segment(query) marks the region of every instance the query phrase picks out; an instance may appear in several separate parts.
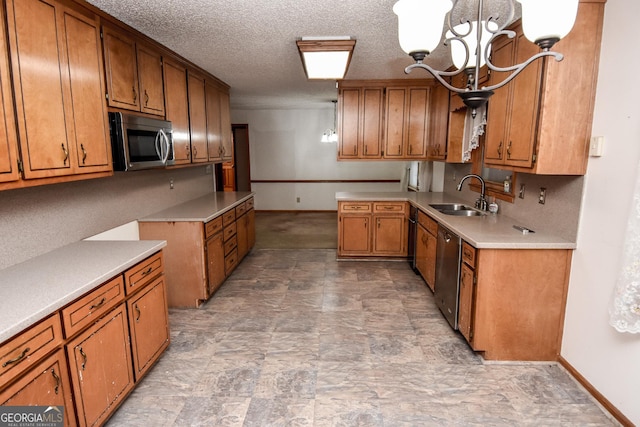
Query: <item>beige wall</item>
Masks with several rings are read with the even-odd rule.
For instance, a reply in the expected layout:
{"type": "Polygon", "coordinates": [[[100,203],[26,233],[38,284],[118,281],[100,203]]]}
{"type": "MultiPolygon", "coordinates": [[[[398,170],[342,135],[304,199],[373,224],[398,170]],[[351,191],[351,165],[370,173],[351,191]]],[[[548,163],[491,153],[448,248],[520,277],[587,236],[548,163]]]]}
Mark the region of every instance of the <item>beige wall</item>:
{"type": "Polygon", "coordinates": [[[0,265],[1,269],[54,249],[108,230],[178,203],[195,198],[213,190],[213,181],[210,169],[201,166],[185,169],[118,172],[113,177],[5,191],[0,192],[0,265]],[[169,189],[169,180],[174,179],[174,190],[169,189]]]}

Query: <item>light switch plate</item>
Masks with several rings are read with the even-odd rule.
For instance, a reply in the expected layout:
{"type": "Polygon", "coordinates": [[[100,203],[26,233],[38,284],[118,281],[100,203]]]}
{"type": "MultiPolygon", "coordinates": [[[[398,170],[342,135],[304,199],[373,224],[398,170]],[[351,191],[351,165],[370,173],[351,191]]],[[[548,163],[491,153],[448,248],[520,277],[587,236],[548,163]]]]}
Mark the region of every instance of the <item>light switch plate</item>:
{"type": "Polygon", "coordinates": [[[593,136],[590,141],[589,154],[592,157],[598,157],[602,156],[603,152],[604,140],[604,136],[593,136]]]}

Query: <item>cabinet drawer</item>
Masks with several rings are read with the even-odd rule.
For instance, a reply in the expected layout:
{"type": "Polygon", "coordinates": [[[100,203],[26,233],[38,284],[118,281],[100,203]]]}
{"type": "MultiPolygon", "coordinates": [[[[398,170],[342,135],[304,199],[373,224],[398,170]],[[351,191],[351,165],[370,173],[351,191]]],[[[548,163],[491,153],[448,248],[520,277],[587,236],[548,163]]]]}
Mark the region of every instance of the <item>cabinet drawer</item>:
{"type": "Polygon", "coordinates": [[[0,388],[23,372],[52,350],[62,342],[62,329],[59,317],[57,313],[38,324],[32,327],[6,342],[0,348],[0,388]]]}
{"type": "Polygon", "coordinates": [[[406,203],[402,202],[375,202],[373,205],[373,213],[404,213],[406,209],[406,203]]]}
{"type": "Polygon", "coordinates": [[[223,226],[222,219],[222,217],[220,216],[206,223],[205,224],[205,238],[208,238],[212,236],[218,232],[222,230],[223,226]]]}
{"type": "Polygon", "coordinates": [[[106,313],[121,302],[124,298],[124,280],[122,276],[118,276],[73,303],[62,310],[62,319],[64,327],[64,334],[66,338],[70,337],[85,327],[99,319],[102,315],[106,313]]]}
{"type": "Polygon", "coordinates": [[[158,252],[158,253],[150,257],[131,268],[125,272],[125,291],[127,295],[131,294],[157,276],[163,272],[163,261],[162,252],[158,252]]]}
{"type": "Polygon", "coordinates": [[[476,248],[475,248],[466,242],[463,242],[462,249],[462,257],[463,261],[469,265],[470,267],[475,268],[476,256],[476,248]]]}
{"type": "Polygon", "coordinates": [[[254,207],[254,199],[253,197],[249,199],[245,202],[246,209],[247,211],[253,209],[254,207]]]}
{"type": "Polygon", "coordinates": [[[340,202],[340,212],[371,212],[372,207],[372,203],[362,202],[340,202]]]}
{"type": "Polygon", "coordinates": [[[231,225],[225,227],[224,230],[224,240],[225,242],[231,238],[232,237],[236,235],[237,229],[237,225],[234,221],[231,225]]]}
{"type": "Polygon", "coordinates": [[[246,211],[247,210],[246,205],[245,203],[242,203],[235,208],[235,214],[236,218],[238,218],[243,215],[246,211]]]}
{"type": "Polygon", "coordinates": [[[428,232],[434,236],[437,236],[437,232],[438,226],[437,222],[430,217],[422,211],[418,211],[418,223],[422,225],[428,232]]]}
{"type": "Polygon", "coordinates": [[[225,256],[225,272],[228,276],[231,272],[236,266],[238,262],[238,257],[237,248],[234,248],[231,253],[225,256]]]}
{"type": "Polygon", "coordinates": [[[235,210],[233,209],[222,215],[223,226],[226,227],[235,221],[236,216],[235,214],[235,210]]]}
{"type": "Polygon", "coordinates": [[[234,236],[224,243],[224,251],[225,255],[228,255],[233,249],[237,247],[237,236],[234,236]]]}

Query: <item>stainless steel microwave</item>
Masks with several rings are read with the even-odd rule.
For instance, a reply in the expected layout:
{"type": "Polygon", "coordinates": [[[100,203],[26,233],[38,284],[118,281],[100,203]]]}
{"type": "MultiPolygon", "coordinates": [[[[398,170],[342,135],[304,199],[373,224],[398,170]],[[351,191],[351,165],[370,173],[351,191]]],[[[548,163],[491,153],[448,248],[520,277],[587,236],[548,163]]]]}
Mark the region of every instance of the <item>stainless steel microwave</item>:
{"type": "Polygon", "coordinates": [[[114,169],[118,171],[126,171],[163,167],[175,164],[171,122],[117,112],[110,112],[109,117],[114,169]]]}

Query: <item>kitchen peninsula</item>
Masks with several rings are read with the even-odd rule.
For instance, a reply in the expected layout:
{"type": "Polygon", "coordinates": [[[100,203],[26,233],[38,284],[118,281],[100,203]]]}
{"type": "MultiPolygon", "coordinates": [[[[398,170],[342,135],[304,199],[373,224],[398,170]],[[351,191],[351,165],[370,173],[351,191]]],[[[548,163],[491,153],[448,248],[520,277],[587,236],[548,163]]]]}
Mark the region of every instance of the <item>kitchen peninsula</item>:
{"type": "Polygon", "coordinates": [[[172,207],[145,217],[139,220],[140,239],[163,240],[167,241],[165,266],[168,285],[168,303],[170,307],[198,307],[216,291],[255,244],[255,217],[253,192],[216,192],[172,207]]]}
{"type": "Polygon", "coordinates": [[[560,350],[572,251],[577,244],[541,230],[525,234],[512,227],[521,224],[512,218],[497,213],[471,217],[450,216],[442,213],[429,205],[434,204],[466,202],[444,193],[402,192],[363,193],[353,192],[340,192],[336,194],[337,203],[357,202],[361,203],[402,202],[411,204],[430,219],[458,234],[463,240],[459,264],[459,329],[474,350],[482,353],[486,360],[525,360],[556,361],[560,350]]]}

